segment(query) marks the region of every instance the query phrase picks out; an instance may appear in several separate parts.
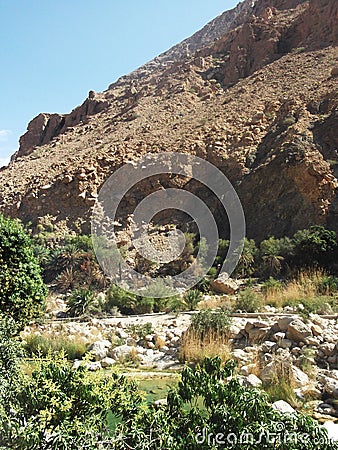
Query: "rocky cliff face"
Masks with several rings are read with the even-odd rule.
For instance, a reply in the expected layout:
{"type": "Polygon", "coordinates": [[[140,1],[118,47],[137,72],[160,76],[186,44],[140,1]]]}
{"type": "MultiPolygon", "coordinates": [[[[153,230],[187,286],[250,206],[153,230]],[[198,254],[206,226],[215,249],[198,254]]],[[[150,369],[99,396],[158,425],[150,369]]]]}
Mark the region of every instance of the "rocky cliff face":
{"type": "MultiPolygon", "coordinates": [[[[336,0],[258,0],[254,2],[245,1],[233,10],[218,17],[199,32],[159,57],[109,86],[108,90],[99,94],[91,92],[85,102],[67,115],[41,114],[30,122],[27,132],[20,140],[20,148],[9,166],[0,172],[0,189],[1,210],[7,214],[35,222],[46,215],[59,226],[89,230],[89,220],[98,190],[107,177],[125,162],[147,153],[161,151],[187,152],[205,158],[221,169],[233,183],[241,198],[246,215],[248,235],[260,239],[270,234],[277,236],[287,234],[315,223],[327,224],[338,229],[337,173],[338,169],[337,136],[337,97],[338,65],[337,41],[338,7],[336,0]]],[[[150,180],[138,186],[138,190],[126,198],[120,211],[121,219],[133,210],[138,199],[160,187],[150,180]]],[[[185,188],[207,199],[207,193],[192,180],[185,179],[185,188]]],[[[182,180],[165,177],[159,180],[162,186],[182,186],[182,180]]],[[[221,224],[217,204],[210,204],[221,224]]]]}

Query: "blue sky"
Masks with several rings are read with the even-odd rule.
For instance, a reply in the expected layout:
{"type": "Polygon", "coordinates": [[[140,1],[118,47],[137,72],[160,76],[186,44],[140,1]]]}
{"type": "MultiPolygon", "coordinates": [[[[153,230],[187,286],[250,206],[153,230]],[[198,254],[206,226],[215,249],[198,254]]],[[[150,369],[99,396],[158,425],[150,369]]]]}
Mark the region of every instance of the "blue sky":
{"type": "Polygon", "coordinates": [[[222,12],[235,6],[237,0],[132,0],[123,2],[114,0],[0,0],[0,59],[1,63],[0,82],[1,105],[0,110],[0,167],[18,147],[18,138],[25,132],[28,122],[40,112],[54,112],[65,113],[69,112],[86,98],[89,90],[103,91],[120,76],[131,71],[192,34],[222,12]]]}

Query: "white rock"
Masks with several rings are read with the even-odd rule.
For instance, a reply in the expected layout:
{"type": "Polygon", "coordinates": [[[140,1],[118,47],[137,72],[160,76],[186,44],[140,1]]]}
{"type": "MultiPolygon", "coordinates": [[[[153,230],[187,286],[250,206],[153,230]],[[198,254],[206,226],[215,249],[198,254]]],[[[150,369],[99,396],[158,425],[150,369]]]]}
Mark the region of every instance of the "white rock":
{"type": "Polygon", "coordinates": [[[273,409],[274,409],[282,413],[293,413],[297,412],[295,410],[290,404],[283,400],[278,400],[272,404],[273,409]]]}
{"type": "Polygon", "coordinates": [[[101,360],[101,366],[104,368],[110,367],[114,365],[116,363],[116,359],[115,361],[114,359],[109,357],[106,357],[101,360]]]}

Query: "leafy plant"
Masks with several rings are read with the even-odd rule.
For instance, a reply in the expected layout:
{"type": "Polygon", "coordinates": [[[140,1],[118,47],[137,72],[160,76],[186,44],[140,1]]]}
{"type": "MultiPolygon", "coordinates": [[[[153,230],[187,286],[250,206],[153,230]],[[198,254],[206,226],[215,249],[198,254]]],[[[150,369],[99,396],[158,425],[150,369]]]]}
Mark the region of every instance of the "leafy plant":
{"type": "Polygon", "coordinates": [[[223,335],[228,336],[232,322],[232,319],[228,311],[220,310],[216,310],[206,309],[200,311],[192,316],[191,321],[190,328],[200,333],[202,338],[206,334],[210,332],[210,331],[217,332],[223,335]]]}
{"type": "Polygon", "coordinates": [[[19,222],[20,221],[8,219],[0,214],[0,312],[14,318],[20,327],[22,327],[34,318],[38,317],[42,312],[45,306],[45,299],[47,291],[42,279],[40,266],[33,252],[31,240],[19,222]]]}
{"type": "Polygon", "coordinates": [[[227,361],[223,366],[219,357],[206,359],[195,367],[185,367],[182,372],[182,376],[178,386],[169,392],[166,405],[149,407],[139,410],[138,414],[127,417],[124,415],[123,420],[116,428],[116,450],[128,448],[155,450],[215,450],[227,448],[238,450],[276,449],[285,450],[315,450],[319,439],[326,443],[324,448],[331,450],[337,449],[337,444],[329,441],[326,430],[309,417],[301,414],[283,414],[272,408],[267,394],[260,390],[242,386],[234,375],[234,361],[227,361]],[[271,436],[278,438],[271,442],[271,436]],[[301,439],[306,435],[307,439],[301,439]]]}
{"type": "Polygon", "coordinates": [[[247,288],[239,293],[235,303],[235,309],[238,310],[250,313],[258,311],[261,305],[261,300],[256,292],[254,292],[251,288],[247,288]]]}
{"type": "Polygon", "coordinates": [[[67,310],[66,312],[68,316],[75,317],[81,316],[94,310],[95,306],[96,296],[94,292],[88,289],[78,289],[74,291],[70,295],[67,300],[67,310]]]}
{"type": "Polygon", "coordinates": [[[186,306],[189,310],[195,310],[197,307],[198,303],[202,300],[203,296],[202,294],[199,290],[195,289],[191,289],[186,292],[183,297],[183,301],[186,306]]]}

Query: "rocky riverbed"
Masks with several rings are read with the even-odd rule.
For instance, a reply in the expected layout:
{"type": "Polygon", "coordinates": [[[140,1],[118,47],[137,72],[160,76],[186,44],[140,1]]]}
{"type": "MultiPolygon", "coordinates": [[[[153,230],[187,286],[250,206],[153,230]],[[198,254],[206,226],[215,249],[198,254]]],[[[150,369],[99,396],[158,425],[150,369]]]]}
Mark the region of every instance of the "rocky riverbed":
{"type": "MultiPolygon", "coordinates": [[[[315,416],[322,419],[329,416],[334,420],[338,417],[338,326],[337,319],[311,315],[307,321],[294,314],[277,314],[236,315],[232,320],[229,337],[233,358],[237,361],[240,380],[245,384],[257,387],[273,382],[280,371],[286,371],[297,399],[301,402],[311,400],[310,404],[315,416]]],[[[72,321],[54,321],[29,327],[23,333],[23,338],[33,334],[44,336],[63,337],[67,336],[69,340],[82,339],[88,346],[87,352],[91,352],[92,361],[87,363],[90,370],[100,370],[119,365],[134,365],[140,370],[167,371],[179,371],[183,365],[179,358],[179,351],[182,335],[190,324],[192,312],[176,314],[158,314],[100,319],[92,318],[86,322],[72,321]]],[[[74,362],[75,367],[83,362],[79,360],[74,362]]]]}

